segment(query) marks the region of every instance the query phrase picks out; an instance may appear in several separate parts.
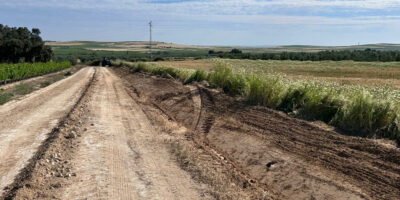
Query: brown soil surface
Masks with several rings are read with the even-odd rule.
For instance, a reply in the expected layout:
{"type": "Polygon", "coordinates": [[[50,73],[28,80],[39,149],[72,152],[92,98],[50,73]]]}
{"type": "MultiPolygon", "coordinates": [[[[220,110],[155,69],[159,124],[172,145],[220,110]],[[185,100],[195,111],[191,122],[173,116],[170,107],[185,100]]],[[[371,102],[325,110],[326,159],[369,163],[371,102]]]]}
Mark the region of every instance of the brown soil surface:
{"type": "Polygon", "coordinates": [[[295,119],[284,114],[264,107],[249,106],[216,90],[210,89],[198,84],[194,90],[170,79],[159,78],[141,74],[129,74],[125,69],[115,69],[122,77],[130,83],[131,90],[139,96],[146,97],[148,104],[152,104],[160,110],[172,120],[192,131],[197,135],[203,135],[202,142],[216,152],[235,167],[235,169],[250,179],[249,184],[268,192],[276,199],[400,199],[400,151],[393,146],[383,145],[375,140],[341,135],[336,132],[327,130],[306,121],[295,119]]]}

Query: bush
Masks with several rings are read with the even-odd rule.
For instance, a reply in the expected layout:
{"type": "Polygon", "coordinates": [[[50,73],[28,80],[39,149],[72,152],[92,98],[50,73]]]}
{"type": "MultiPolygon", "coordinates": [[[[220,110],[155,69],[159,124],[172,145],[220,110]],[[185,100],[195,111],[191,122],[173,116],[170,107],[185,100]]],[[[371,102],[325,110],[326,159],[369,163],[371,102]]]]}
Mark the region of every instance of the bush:
{"type": "Polygon", "coordinates": [[[92,66],[100,66],[101,62],[100,60],[92,60],[94,61],[89,61],[89,65],[92,66]]]}
{"type": "Polygon", "coordinates": [[[298,116],[302,116],[300,117],[311,120],[321,120],[327,123],[331,122],[331,121],[342,106],[343,102],[337,98],[337,94],[336,94],[331,91],[325,91],[318,87],[314,86],[307,86],[309,87],[304,87],[303,91],[304,95],[299,105],[298,112],[298,116]]]}
{"type": "Polygon", "coordinates": [[[282,77],[278,76],[265,77],[263,78],[253,75],[248,78],[249,88],[248,93],[246,99],[252,104],[267,106],[272,108],[276,108],[281,105],[287,90],[286,86],[282,81],[282,77]]]}
{"type": "Polygon", "coordinates": [[[208,79],[209,82],[211,86],[216,87],[222,88],[225,92],[231,95],[241,95],[245,93],[246,85],[246,81],[245,77],[239,74],[235,74],[233,73],[231,68],[229,68],[226,64],[222,63],[218,63],[214,68],[214,71],[209,74],[208,79]]]}
{"type": "Polygon", "coordinates": [[[208,74],[203,70],[196,70],[188,79],[185,83],[186,84],[188,84],[194,82],[200,82],[206,80],[207,80],[208,76],[208,74]]]}
{"type": "Polygon", "coordinates": [[[339,127],[345,130],[354,131],[352,132],[360,131],[363,133],[371,133],[388,126],[395,120],[396,114],[393,109],[390,103],[386,102],[378,102],[374,101],[371,95],[363,91],[362,91],[357,94],[349,101],[342,107],[334,118],[333,123],[339,127]]]}
{"type": "Polygon", "coordinates": [[[164,61],[164,58],[160,57],[157,57],[153,60],[157,62],[158,61],[164,61]]]}
{"type": "Polygon", "coordinates": [[[73,72],[69,71],[65,73],[64,76],[69,76],[73,74],[71,73],[73,72]]]}

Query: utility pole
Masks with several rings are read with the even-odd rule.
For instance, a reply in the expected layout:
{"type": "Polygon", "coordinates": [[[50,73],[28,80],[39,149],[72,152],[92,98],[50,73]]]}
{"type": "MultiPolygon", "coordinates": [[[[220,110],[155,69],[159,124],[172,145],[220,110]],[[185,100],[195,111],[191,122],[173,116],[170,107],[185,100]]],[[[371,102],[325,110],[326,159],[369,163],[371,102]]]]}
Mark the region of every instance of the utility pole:
{"type": "Polygon", "coordinates": [[[150,53],[150,60],[152,60],[152,21],[149,22],[150,34],[150,45],[149,49],[150,53]]]}

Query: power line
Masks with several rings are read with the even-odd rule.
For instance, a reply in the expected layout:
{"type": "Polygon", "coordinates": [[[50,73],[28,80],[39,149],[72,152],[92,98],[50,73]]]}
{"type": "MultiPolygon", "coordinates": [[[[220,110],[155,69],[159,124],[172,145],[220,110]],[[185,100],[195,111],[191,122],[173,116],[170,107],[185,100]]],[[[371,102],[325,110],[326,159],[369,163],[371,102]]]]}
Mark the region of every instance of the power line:
{"type": "Polygon", "coordinates": [[[149,49],[150,53],[150,60],[152,60],[152,21],[149,22],[150,34],[150,45],[149,49]]]}

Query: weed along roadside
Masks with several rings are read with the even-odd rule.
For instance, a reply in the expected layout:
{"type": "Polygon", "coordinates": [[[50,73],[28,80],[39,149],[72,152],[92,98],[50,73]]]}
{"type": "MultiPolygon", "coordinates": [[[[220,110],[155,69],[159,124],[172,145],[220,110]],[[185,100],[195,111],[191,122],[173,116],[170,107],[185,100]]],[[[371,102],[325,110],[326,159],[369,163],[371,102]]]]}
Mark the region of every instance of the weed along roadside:
{"type": "Polygon", "coordinates": [[[117,63],[112,63],[116,66],[126,66],[130,68],[131,72],[146,72],[162,76],[168,75],[186,84],[196,81],[196,82],[207,81],[211,87],[220,88],[226,93],[232,96],[236,96],[241,98],[249,104],[264,106],[283,111],[293,116],[309,120],[319,120],[332,125],[342,130],[348,134],[372,138],[385,138],[393,140],[400,144],[399,105],[395,102],[381,98],[375,98],[374,94],[364,88],[360,87],[341,86],[337,84],[327,82],[309,81],[295,81],[278,74],[242,74],[234,72],[230,66],[223,62],[217,62],[211,71],[175,68],[152,63],[130,63],[121,62],[117,63]]]}

